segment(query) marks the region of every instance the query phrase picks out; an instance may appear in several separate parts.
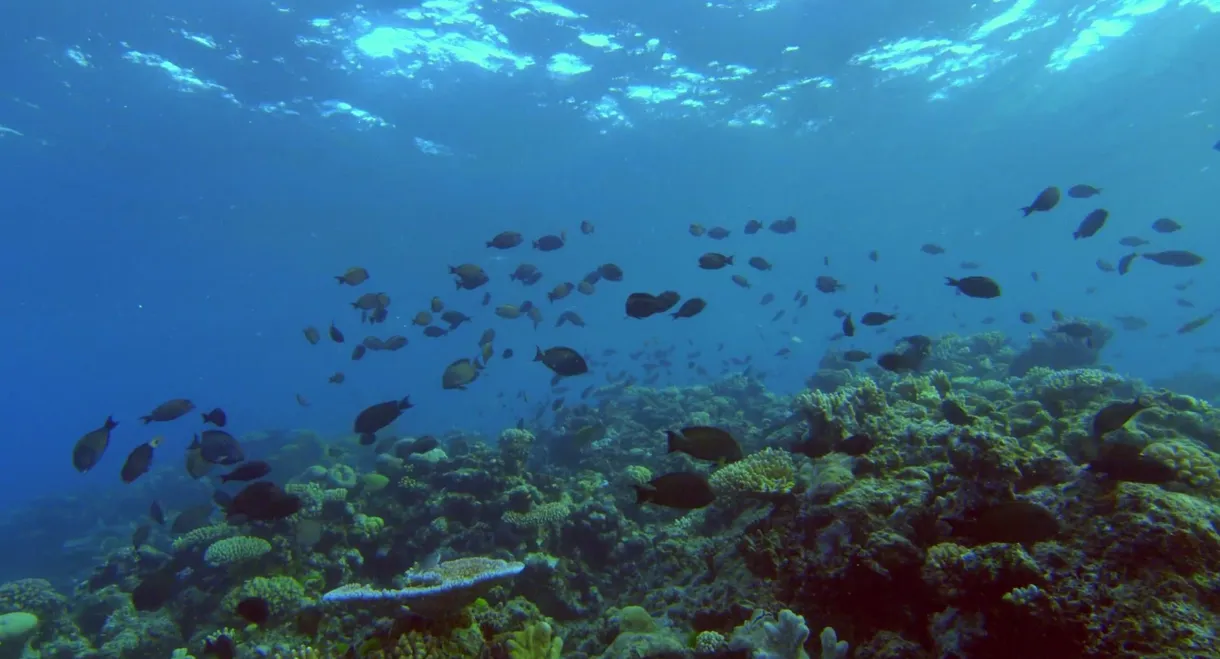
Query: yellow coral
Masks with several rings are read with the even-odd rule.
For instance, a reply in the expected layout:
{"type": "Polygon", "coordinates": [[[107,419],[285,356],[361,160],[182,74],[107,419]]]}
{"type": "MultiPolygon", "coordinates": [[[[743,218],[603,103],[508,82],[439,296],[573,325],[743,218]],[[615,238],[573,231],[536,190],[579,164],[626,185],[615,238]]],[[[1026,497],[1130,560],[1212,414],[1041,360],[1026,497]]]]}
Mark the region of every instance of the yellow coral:
{"type": "Polygon", "coordinates": [[[1175,468],[1177,474],[1177,480],[1195,489],[1209,492],[1220,491],[1220,481],[1217,477],[1217,462],[1209,452],[1187,441],[1170,440],[1154,442],[1143,449],[1143,455],[1175,468]]]}
{"type": "Polygon", "coordinates": [[[710,486],[717,492],[723,494],[756,495],[772,495],[790,492],[795,485],[796,468],[789,452],[771,448],[767,448],[740,461],[726,466],[713,473],[709,479],[710,486]]]}
{"type": "Polygon", "coordinates": [[[512,525],[521,528],[533,528],[562,521],[570,515],[570,507],[566,501],[558,501],[534,506],[531,510],[525,513],[510,511],[503,514],[502,519],[512,525]]]}
{"type": "Polygon", "coordinates": [[[528,625],[525,630],[518,632],[513,632],[507,643],[510,659],[559,659],[562,651],[562,639],[554,635],[552,628],[546,621],[528,625]]]}
{"type": "Polygon", "coordinates": [[[629,465],[625,470],[625,474],[628,481],[635,484],[644,484],[650,482],[653,477],[652,471],[646,467],[637,465],[629,465]]]}

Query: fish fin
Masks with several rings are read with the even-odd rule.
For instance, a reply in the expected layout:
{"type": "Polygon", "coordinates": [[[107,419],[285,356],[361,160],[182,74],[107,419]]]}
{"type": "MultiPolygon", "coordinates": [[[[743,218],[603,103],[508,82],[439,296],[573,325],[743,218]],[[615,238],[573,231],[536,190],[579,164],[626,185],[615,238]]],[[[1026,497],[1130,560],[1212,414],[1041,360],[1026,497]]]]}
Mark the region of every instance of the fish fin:
{"type": "Polygon", "coordinates": [[[113,415],[108,416],[104,424],[105,429],[108,430],[112,429],[118,425],[118,422],[113,420],[113,415]]]}
{"type": "Polygon", "coordinates": [[[645,486],[633,484],[633,487],[636,492],[636,504],[639,505],[650,501],[653,499],[653,495],[655,491],[645,486]]]}
{"type": "Polygon", "coordinates": [[[685,437],[673,431],[666,431],[667,437],[667,453],[682,451],[685,444],[685,437]]]}

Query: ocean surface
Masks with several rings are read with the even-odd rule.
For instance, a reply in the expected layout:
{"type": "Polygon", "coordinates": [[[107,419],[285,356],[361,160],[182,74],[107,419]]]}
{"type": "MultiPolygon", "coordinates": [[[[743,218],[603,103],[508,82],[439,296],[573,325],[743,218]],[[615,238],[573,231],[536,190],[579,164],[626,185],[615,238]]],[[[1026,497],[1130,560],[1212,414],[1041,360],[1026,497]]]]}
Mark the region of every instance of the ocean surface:
{"type": "MultiPolygon", "coordinates": [[[[1098,270],[1096,259],[1118,260],[1122,235],[1154,236],[1157,247],[1216,255],[1220,180],[1220,1],[1019,1],[505,2],[71,2],[8,3],[0,13],[0,258],[5,274],[0,291],[0,392],[5,424],[0,503],[11,510],[44,494],[124,488],[116,474],[124,454],[159,433],[170,446],[189,443],[189,430],[143,426],[137,418],[171,397],[227,410],[232,432],[309,427],[325,434],[350,433],[353,415],[373,402],[410,396],[415,405],[397,425],[404,434],[442,433],[454,428],[496,433],[549,402],[549,371],[530,361],[536,346],[567,345],[590,354],[617,348],[616,368],[639,371],[624,355],[651,339],[751,357],[777,394],[800,390],[839,329],[835,307],[898,309],[906,334],[996,330],[1021,343],[1035,329],[1018,321],[1019,312],[1143,316],[1149,329],[1115,336],[1104,359],[1121,372],[1152,379],[1217,366],[1215,325],[1181,336],[1172,330],[1216,306],[1214,264],[1188,270],[1138,266],[1124,278],[1098,270]],[[409,336],[408,348],[349,361],[351,346],[365,333],[349,304],[359,293],[383,290],[394,296],[389,318],[376,332],[409,336]],[[626,320],[622,303],[629,292],[669,289],[709,300],[707,312],[688,322],[626,320]],[[467,391],[441,390],[444,365],[475,353],[478,334],[489,326],[517,356],[499,360],[467,391]],[[774,262],[747,290],[693,265],[709,249],[774,262]],[[71,446],[109,415],[120,421],[104,464],[86,475],[72,469],[71,446]],[[1079,183],[1103,187],[1102,200],[1068,200],[1056,212],[1024,218],[1019,211],[1045,186],[1079,183]],[[554,283],[579,278],[605,261],[623,267],[625,281],[549,304],[541,298],[554,283]],[[427,338],[410,321],[435,296],[475,319],[444,338],[427,338]],[[965,260],[1004,285],[1003,297],[987,301],[956,296],[942,284],[965,260]],[[832,297],[815,292],[795,325],[758,303],[765,291],[786,302],[826,273],[847,285],[832,297]],[[557,252],[487,249],[484,242],[507,229],[538,237],[566,230],[569,244],[557,252]],[[533,299],[548,315],[541,327],[493,316],[495,304],[533,299]],[[447,265],[483,265],[492,282],[479,291],[455,291],[447,265]],[[1102,203],[1112,215],[1093,239],[1073,240],[1072,231],[1084,214],[1102,203]],[[742,236],[746,220],[799,219],[796,234],[742,236]],[[300,330],[333,322],[349,335],[348,343],[308,345],[300,330]],[[528,289],[508,278],[518,262],[536,263],[548,278],[528,289]],[[688,235],[692,221],[734,230],[720,244],[688,235]],[[333,279],[353,265],[368,268],[372,279],[356,290],[333,279]],[[1147,229],[1157,217],[1174,217],[1189,230],[1160,236],[1147,229]],[[565,309],[578,310],[589,326],[555,328],[553,318],[565,309]],[[1190,279],[1190,309],[1172,286],[1190,279]],[[919,250],[929,242],[947,250],[934,257],[919,250]],[[339,369],[348,375],[340,387],[326,382],[339,369]]],[[[699,374],[677,367],[657,385],[699,383],[699,374]]],[[[864,335],[856,347],[883,352],[896,335],[864,335]]]]}

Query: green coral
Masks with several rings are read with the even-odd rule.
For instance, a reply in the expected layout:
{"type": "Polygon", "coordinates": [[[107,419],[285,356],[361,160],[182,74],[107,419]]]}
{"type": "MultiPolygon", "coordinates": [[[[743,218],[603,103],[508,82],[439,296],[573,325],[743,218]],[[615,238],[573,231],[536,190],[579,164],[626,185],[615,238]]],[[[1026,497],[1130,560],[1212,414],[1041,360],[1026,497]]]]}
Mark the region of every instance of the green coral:
{"type": "Polygon", "coordinates": [[[795,464],[789,452],[773,448],[767,448],[740,461],[721,468],[711,475],[708,482],[717,493],[743,495],[773,495],[791,492],[796,483],[796,471],[795,464]]]}
{"type": "Polygon", "coordinates": [[[269,542],[261,538],[249,536],[237,536],[219,540],[211,544],[204,553],[204,560],[209,564],[215,566],[227,565],[257,559],[269,553],[272,548],[269,542]]]}
{"type": "Polygon", "coordinates": [[[511,659],[557,659],[561,656],[563,640],[555,635],[551,627],[546,621],[528,625],[523,631],[513,632],[507,642],[508,653],[511,659]]]}

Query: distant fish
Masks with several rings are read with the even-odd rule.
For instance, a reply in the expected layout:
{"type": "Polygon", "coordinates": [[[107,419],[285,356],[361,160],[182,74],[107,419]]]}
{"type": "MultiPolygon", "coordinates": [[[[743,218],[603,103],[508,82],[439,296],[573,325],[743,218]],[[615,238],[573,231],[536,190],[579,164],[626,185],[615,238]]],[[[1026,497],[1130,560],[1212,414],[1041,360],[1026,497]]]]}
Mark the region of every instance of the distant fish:
{"type": "Polygon", "coordinates": [[[1099,208],[1092,211],[1083,219],[1076,230],[1073,234],[1074,239],[1088,238],[1094,236],[1104,225],[1109,215],[1108,210],[1099,208]]]}
{"type": "Polygon", "coordinates": [[[763,223],[756,219],[750,219],[746,224],[744,228],[744,233],[748,235],[756,234],[763,226],[763,223]]]}
{"type": "Polygon", "coordinates": [[[849,337],[853,337],[855,334],[855,326],[850,313],[846,313],[843,318],[841,325],[841,329],[844,336],[849,337]]]}
{"type": "Polygon", "coordinates": [[[166,520],[165,519],[164,512],[160,505],[157,501],[153,501],[150,506],[149,515],[150,519],[157,523],[159,525],[164,525],[166,520]]]}
{"type": "Polygon", "coordinates": [[[203,423],[210,423],[218,427],[224,427],[227,422],[227,417],[225,413],[221,408],[217,407],[207,413],[201,415],[203,423]]]}
{"type": "Polygon", "coordinates": [[[309,326],[303,329],[303,332],[305,337],[311,345],[316,345],[320,339],[320,333],[315,327],[309,326]]]}
{"type": "Polygon", "coordinates": [[[486,247],[500,249],[509,249],[520,245],[524,240],[522,234],[514,231],[504,231],[493,237],[492,240],[486,242],[486,247]]]}
{"type": "Polygon", "coordinates": [[[208,429],[199,434],[200,454],[203,459],[211,463],[225,466],[237,464],[245,459],[244,454],[237,439],[227,432],[222,430],[214,430],[208,429]]]}
{"type": "Polygon", "coordinates": [[[1118,402],[1107,405],[1095,414],[1092,423],[1093,437],[1098,440],[1102,439],[1107,434],[1124,426],[1136,415],[1153,405],[1142,397],[1138,397],[1134,400],[1129,402],[1118,402]]]}
{"type": "Polygon", "coordinates": [[[754,268],[761,271],[768,271],[772,269],[772,264],[766,259],[760,256],[750,257],[748,264],[754,268]]]}
{"type": "Polygon", "coordinates": [[[1061,197],[1061,193],[1058,187],[1054,186],[1049,186],[1040,192],[1030,205],[1021,208],[1024,216],[1028,216],[1035,212],[1044,212],[1052,210],[1058,203],[1061,197]]]}
{"type": "Polygon", "coordinates": [[[367,407],[358,414],[353,424],[354,432],[360,435],[360,444],[365,445],[372,445],[375,441],[375,433],[394,422],[400,416],[402,412],[413,407],[407,396],[397,401],[387,401],[367,407]]]}
{"type": "Polygon", "coordinates": [[[1162,265],[1166,265],[1176,267],[1189,267],[1198,265],[1204,262],[1204,258],[1190,251],[1184,250],[1166,250],[1168,251],[1145,253],[1141,256],[1146,259],[1162,265]]]}
{"type": "Polygon", "coordinates": [[[719,227],[714,227],[707,231],[708,237],[715,240],[722,240],[728,237],[731,232],[726,228],[717,226],[719,227]]]}
{"type": "Polygon", "coordinates": [[[198,435],[195,435],[192,442],[188,447],[185,454],[185,465],[188,475],[192,478],[197,480],[210,472],[214,465],[210,462],[202,457],[201,444],[198,435]]]}
{"type": "Polygon", "coordinates": [[[120,472],[121,480],[125,483],[131,483],[149,470],[156,446],[160,443],[160,436],[136,447],[128,456],[120,472]]]}
{"type": "Polygon", "coordinates": [[[1129,443],[1119,441],[1102,444],[1097,457],[1088,463],[1087,467],[1090,472],[1102,475],[1113,480],[1153,484],[1161,484],[1171,482],[1177,479],[1177,470],[1173,467],[1143,454],[1141,447],[1129,443]]]}
{"type": "Polygon", "coordinates": [[[601,277],[608,281],[614,282],[618,282],[622,281],[624,274],[622,269],[617,265],[613,263],[607,263],[600,266],[597,271],[601,277]]]}
{"type": "Polygon", "coordinates": [[[734,263],[733,257],[713,252],[708,252],[699,257],[698,262],[700,268],[708,270],[715,270],[723,268],[734,263]]]}
{"type": "Polygon", "coordinates": [[[701,460],[729,463],[742,459],[743,455],[740,444],[730,433],[722,429],[708,426],[690,426],[677,431],[667,431],[667,453],[681,452],[701,460]]]}
{"type": "Polygon", "coordinates": [[[268,481],[257,481],[247,486],[234,496],[225,512],[228,520],[241,519],[259,521],[271,521],[288,517],[300,511],[303,504],[299,497],[286,493],[275,483],[268,481]]]}
{"type": "Polygon", "coordinates": [[[544,351],[540,348],[536,348],[536,353],[534,361],[541,362],[554,373],[558,376],[567,377],[580,375],[588,372],[588,366],[584,358],[573,349],[565,347],[552,347],[544,351]]]}
{"type": "Polygon", "coordinates": [[[943,254],[947,251],[942,246],[932,243],[926,243],[919,248],[921,252],[931,255],[938,255],[943,254]]]}
{"type": "Polygon", "coordinates": [[[968,413],[960,404],[951,399],[944,399],[941,404],[940,409],[946,421],[955,426],[968,426],[974,423],[975,418],[968,413]]]}
{"type": "Polygon", "coordinates": [[[269,464],[264,461],[252,461],[242,464],[229,473],[221,475],[220,479],[223,484],[232,481],[239,481],[243,482],[256,480],[265,476],[271,472],[271,468],[269,464]]]}
{"type": "Polygon", "coordinates": [[[341,372],[336,372],[328,377],[328,382],[334,384],[342,384],[345,380],[345,374],[341,372]]]}
{"type": "Polygon", "coordinates": [[[874,327],[883,325],[897,318],[897,315],[891,314],[887,314],[880,312],[867,312],[860,317],[861,324],[874,327]]]}
{"type": "Polygon", "coordinates": [[[152,422],[165,422],[175,420],[195,409],[195,405],[190,400],[184,399],[173,399],[159,405],[155,408],[147,415],[140,417],[144,424],[148,424],[152,422]]]}
{"type": "Polygon", "coordinates": [[[1170,218],[1160,218],[1153,222],[1151,228],[1158,233],[1167,234],[1177,232],[1183,228],[1181,224],[1170,218]]]}
{"type": "Polygon", "coordinates": [[[343,333],[337,328],[332,321],[328,331],[329,336],[333,342],[338,343],[343,343],[345,340],[343,333]]]}
{"type": "Polygon", "coordinates": [[[1102,189],[1086,184],[1079,184],[1071,187],[1067,193],[1069,197],[1080,199],[1089,198],[1098,195],[1102,193],[1102,189]]]}
{"type": "Polygon", "coordinates": [[[270,617],[270,605],[266,600],[260,597],[249,597],[240,601],[235,607],[236,613],[249,623],[256,625],[264,625],[270,617]]]}
{"type": "Polygon", "coordinates": [[[1001,289],[995,281],[987,277],[979,276],[971,276],[958,279],[946,276],[946,285],[957,289],[960,293],[969,297],[987,299],[996,298],[1001,295],[1001,289]]]}
{"type": "Polygon", "coordinates": [[[769,226],[769,230],[780,235],[794,233],[797,228],[797,222],[796,218],[790,216],[783,219],[773,221],[769,226]]]}
{"type": "Polygon", "coordinates": [[[580,230],[582,234],[586,235],[590,235],[594,233],[596,229],[595,225],[591,222],[587,220],[582,220],[580,224],[580,230]]]}
{"type": "Polygon", "coordinates": [[[690,472],[678,472],[666,474],[652,480],[644,485],[634,485],[637,504],[651,503],[660,506],[684,510],[692,510],[705,507],[714,501],[715,495],[710,485],[702,474],[690,472]]]}
{"type": "Polygon", "coordinates": [[[334,276],[340,285],[356,286],[366,281],[369,277],[369,273],[364,267],[351,267],[345,271],[343,275],[334,276]]]}
{"type": "Polygon", "coordinates": [[[533,242],[533,248],[537,250],[545,252],[554,251],[562,248],[566,243],[566,233],[562,232],[558,235],[545,235],[534,241],[533,242]]]}

